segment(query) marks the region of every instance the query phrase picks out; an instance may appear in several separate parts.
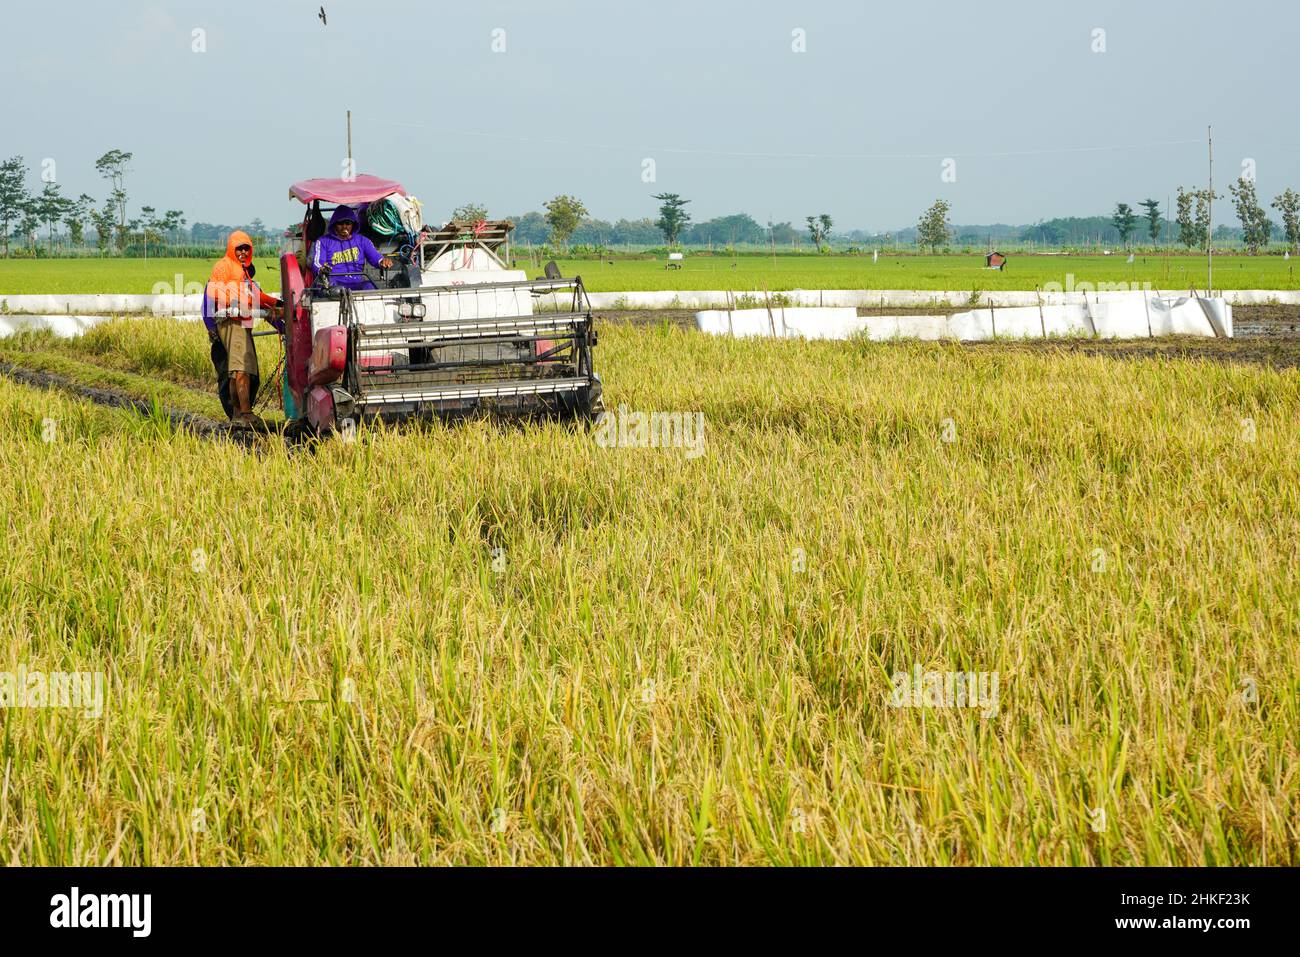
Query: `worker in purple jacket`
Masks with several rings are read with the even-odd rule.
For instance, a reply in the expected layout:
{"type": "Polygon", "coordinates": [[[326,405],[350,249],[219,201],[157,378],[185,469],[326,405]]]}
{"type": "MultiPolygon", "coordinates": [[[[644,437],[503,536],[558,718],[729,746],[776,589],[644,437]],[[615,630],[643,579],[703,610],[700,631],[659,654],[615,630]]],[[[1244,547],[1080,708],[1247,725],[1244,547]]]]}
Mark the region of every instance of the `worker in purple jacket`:
{"type": "Polygon", "coordinates": [[[352,290],[374,289],[374,284],[362,273],[363,263],[390,268],[394,262],[379,253],[370,239],[357,233],[358,219],[352,208],[341,204],[332,214],[327,231],[313,245],[309,259],[310,265],[318,277],[327,276],[331,285],[342,286],[352,290]]]}

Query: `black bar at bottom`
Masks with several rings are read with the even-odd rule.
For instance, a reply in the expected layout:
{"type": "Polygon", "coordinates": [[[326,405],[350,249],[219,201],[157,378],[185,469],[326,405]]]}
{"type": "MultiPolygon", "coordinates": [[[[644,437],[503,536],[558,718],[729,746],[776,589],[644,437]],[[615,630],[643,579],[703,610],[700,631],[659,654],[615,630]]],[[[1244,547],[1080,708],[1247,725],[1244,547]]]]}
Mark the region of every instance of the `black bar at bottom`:
{"type": "Polygon", "coordinates": [[[589,934],[609,922],[648,933],[653,925],[678,942],[689,924],[691,941],[729,944],[789,932],[807,945],[851,938],[863,941],[902,938],[933,945],[937,941],[1055,943],[1130,940],[1141,946],[1198,939],[1228,949],[1293,930],[1294,870],[1246,868],[1204,869],[697,869],[693,870],[232,868],[106,869],[0,869],[0,915],[8,944],[34,936],[132,945],[148,939],[167,944],[199,940],[209,947],[226,943],[293,944],[297,953],[310,944],[373,943],[391,935],[482,933],[497,947],[509,940],[538,942],[589,934]],[[75,892],[78,928],[71,927],[75,892]],[[112,923],[119,926],[85,927],[88,922],[112,923]]]}

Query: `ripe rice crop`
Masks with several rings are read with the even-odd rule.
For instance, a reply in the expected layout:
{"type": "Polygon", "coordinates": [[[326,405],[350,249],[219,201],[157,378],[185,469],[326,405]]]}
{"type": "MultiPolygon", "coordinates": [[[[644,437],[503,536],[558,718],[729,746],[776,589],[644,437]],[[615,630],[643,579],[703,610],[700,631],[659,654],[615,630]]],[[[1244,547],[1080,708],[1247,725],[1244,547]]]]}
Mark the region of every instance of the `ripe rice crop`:
{"type": "MultiPolygon", "coordinates": [[[[518,863],[1298,864],[1300,652],[1300,376],[1261,368],[913,344],[735,341],[655,328],[605,327],[597,357],[611,411],[703,413],[704,451],[596,441],[590,430],[554,423],[368,428],[310,451],[270,443],[253,453],[0,379],[1,671],[103,673],[103,714],[50,706],[1,708],[0,847],[7,861],[45,864],[518,863]],[[996,678],[997,700],[963,705],[929,681],[952,673],[996,678]]],[[[204,377],[202,329],[166,322],[109,326],[51,353],[117,367],[153,355],[158,378],[197,383],[204,377]]]]}

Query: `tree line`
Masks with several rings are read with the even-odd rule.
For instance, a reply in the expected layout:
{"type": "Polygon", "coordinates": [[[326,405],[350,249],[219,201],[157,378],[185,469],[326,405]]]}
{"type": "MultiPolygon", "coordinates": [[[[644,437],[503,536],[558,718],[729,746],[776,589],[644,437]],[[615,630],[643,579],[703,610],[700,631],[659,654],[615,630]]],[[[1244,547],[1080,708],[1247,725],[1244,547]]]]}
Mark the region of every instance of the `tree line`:
{"type": "MultiPolygon", "coordinates": [[[[1258,198],[1254,179],[1244,175],[1228,187],[1240,226],[1240,238],[1252,255],[1267,247],[1275,230],[1281,233],[1288,248],[1293,249],[1300,245],[1300,194],[1289,187],[1273,199],[1271,207],[1279,212],[1282,220],[1281,228],[1272,222],[1258,198]]],[[[1178,232],[1177,242],[1189,249],[1205,249],[1212,239],[1221,235],[1217,230],[1211,238],[1211,202],[1224,196],[1209,189],[1189,189],[1179,186],[1177,190],[1175,224],[1178,232]]],[[[1137,204],[1145,210],[1140,218],[1128,203],[1118,202],[1111,223],[1125,247],[1139,227],[1140,219],[1145,219],[1147,234],[1152,243],[1158,243],[1163,229],[1170,222],[1161,212],[1158,200],[1148,199],[1137,204]]]]}
{"type": "Polygon", "coordinates": [[[128,198],[126,180],[133,153],[113,148],[95,162],[96,172],[107,182],[108,192],[100,205],[85,192],[75,198],[65,195],[55,176],[52,161],[46,161],[41,171],[42,186],[39,193],[28,188],[29,170],[22,156],[16,154],[0,164],[0,231],[4,257],[11,254],[11,241],[25,243],[32,251],[37,248],[37,231],[43,226],[47,232],[48,249],[52,252],[58,225],[65,227],[71,247],[84,246],[87,227],[93,227],[98,247],[104,251],[112,244],[121,252],[132,239],[144,242],[146,256],[150,245],[161,246],[165,238],[175,238],[186,222],[182,210],[160,211],[152,206],[142,204],[137,215],[127,218],[128,198]]]}
{"type": "MultiPolygon", "coordinates": [[[[515,242],[569,248],[571,244],[594,248],[622,246],[794,246],[806,236],[815,249],[828,250],[832,239],[847,243],[910,242],[935,252],[956,240],[968,244],[994,239],[1027,241],[1049,246],[1075,244],[1082,239],[1115,238],[1126,247],[1142,224],[1152,244],[1176,230],[1178,243],[1190,249],[1206,247],[1211,202],[1223,196],[1206,189],[1178,188],[1175,218],[1171,220],[1155,198],[1139,202],[1142,213],[1120,201],[1110,217],[1061,218],[1024,227],[953,227],[949,217],[951,205],[939,199],[922,213],[916,227],[893,234],[871,234],[858,230],[835,236],[830,213],[808,214],[802,231],[789,222],[760,222],[743,212],[695,223],[686,207],[692,202],[670,191],[650,196],[659,202],[658,218],[622,219],[612,222],[591,217],[584,203],[575,196],[559,195],[543,204],[543,210],[512,217],[515,242]]],[[[241,228],[260,240],[275,234],[259,219],[240,227],[196,222],[186,234],[184,212],[141,205],[136,215],[128,216],[127,177],[134,154],[113,148],[96,160],[95,169],[109,188],[101,204],[85,193],[75,198],[64,195],[51,170],[41,169],[42,189],[28,189],[29,169],[20,155],[0,163],[0,230],[4,256],[10,256],[12,240],[36,251],[38,229],[45,228],[50,253],[61,225],[72,247],[84,247],[88,227],[93,229],[98,250],[125,252],[130,244],[143,244],[144,252],[184,238],[204,246],[219,246],[232,229],[241,228]]],[[[1244,175],[1228,188],[1241,226],[1238,232],[1221,225],[1214,233],[1215,240],[1240,238],[1252,254],[1268,246],[1274,232],[1280,232],[1290,249],[1300,246],[1300,194],[1287,187],[1270,205],[1281,214],[1281,227],[1273,223],[1260,203],[1253,179],[1244,175]]],[[[487,206],[471,202],[452,211],[453,219],[474,221],[488,218],[487,206]]]]}
{"type": "MultiPolygon", "coordinates": [[[[543,204],[544,210],[504,217],[516,224],[512,234],[515,242],[566,248],[572,245],[599,248],[619,246],[709,246],[777,244],[790,245],[799,241],[802,233],[789,222],[761,224],[748,214],[740,213],[717,217],[695,224],[685,207],[691,202],[675,193],[653,194],[660,203],[658,218],[624,219],[612,222],[591,217],[584,203],[576,197],[565,195],[557,196],[543,204]]],[[[833,220],[827,213],[807,217],[808,233],[813,243],[820,247],[829,241],[833,220]]],[[[470,202],[453,210],[452,220],[472,221],[488,218],[487,206],[470,202]]]]}

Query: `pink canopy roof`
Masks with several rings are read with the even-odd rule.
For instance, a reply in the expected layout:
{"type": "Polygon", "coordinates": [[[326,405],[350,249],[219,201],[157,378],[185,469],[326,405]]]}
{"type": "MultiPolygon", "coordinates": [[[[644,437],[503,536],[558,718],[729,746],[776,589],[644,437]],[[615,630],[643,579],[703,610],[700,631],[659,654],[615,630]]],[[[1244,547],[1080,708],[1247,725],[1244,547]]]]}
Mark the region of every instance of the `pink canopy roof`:
{"type": "Polygon", "coordinates": [[[405,190],[398,182],[365,174],[359,174],[352,180],[321,178],[310,179],[293,184],[290,188],[290,197],[298,199],[305,204],[315,200],[349,205],[372,202],[393,194],[405,195],[405,190]]]}

